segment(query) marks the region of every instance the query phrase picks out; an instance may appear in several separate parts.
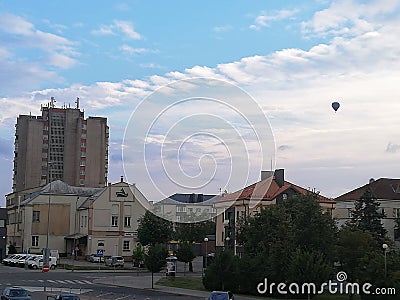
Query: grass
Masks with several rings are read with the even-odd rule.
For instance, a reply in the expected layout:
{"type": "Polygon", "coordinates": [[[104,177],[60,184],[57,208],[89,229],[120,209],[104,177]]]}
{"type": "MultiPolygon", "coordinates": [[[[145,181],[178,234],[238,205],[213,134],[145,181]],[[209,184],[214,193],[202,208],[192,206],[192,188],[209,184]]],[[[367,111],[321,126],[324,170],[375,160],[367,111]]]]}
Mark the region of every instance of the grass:
{"type": "Polygon", "coordinates": [[[203,285],[201,277],[177,277],[173,278],[161,278],[156,284],[164,286],[189,289],[195,290],[206,291],[206,290],[203,285]]]}
{"type": "MultiPolygon", "coordinates": [[[[159,285],[178,288],[182,288],[195,290],[206,291],[203,285],[201,277],[177,277],[173,278],[162,278],[155,284],[159,285]]],[[[349,299],[349,295],[327,294],[319,295],[312,298],[314,300],[345,300],[349,299]]],[[[357,294],[352,298],[355,300],[359,300],[360,298],[357,294]]],[[[273,299],[271,298],[266,298],[260,296],[260,299],[273,299]]]]}

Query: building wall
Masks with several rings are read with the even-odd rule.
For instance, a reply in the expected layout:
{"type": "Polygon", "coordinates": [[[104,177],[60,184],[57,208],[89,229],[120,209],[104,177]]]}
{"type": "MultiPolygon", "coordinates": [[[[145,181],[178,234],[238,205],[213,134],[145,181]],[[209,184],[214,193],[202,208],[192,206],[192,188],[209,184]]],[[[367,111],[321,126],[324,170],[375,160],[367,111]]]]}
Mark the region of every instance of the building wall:
{"type": "Polygon", "coordinates": [[[90,117],[85,121],[84,113],[78,109],[72,108],[62,108],[42,107],[42,116],[28,116],[20,115],[17,119],[15,140],[13,191],[20,191],[46,184],[50,180],[60,179],[72,186],[84,186],[101,187],[107,183],[108,160],[108,127],[106,118],[90,117]]]}
{"type": "Polygon", "coordinates": [[[107,181],[108,161],[108,131],[107,120],[104,118],[97,118],[89,117],[87,120],[87,129],[86,152],[86,164],[85,185],[88,186],[98,187],[105,186],[107,181]]]}
{"type": "Polygon", "coordinates": [[[7,212],[6,208],[0,208],[0,260],[1,260],[6,257],[8,251],[7,246],[7,230],[6,226],[7,222],[7,212]]]}
{"type": "Polygon", "coordinates": [[[120,255],[130,259],[134,248],[136,247],[137,241],[138,220],[145,212],[144,208],[137,199],[136,194],[141,194],[134,185],[130,185],[123,182],[108,186],[105,191],[90,204],[89,213],[89,236],[87,254],[96,253],[98,249],[104,250],[104,255],[120,255]],[[130,226],[125,226],[124,221],[124,217],[130,217],[130,226]],[[113,226],[112,221],[113,216],[118,218],[118,223],[113,226]],[[129,242],[129,248],[124,250],[124,241],[129,242]]]}

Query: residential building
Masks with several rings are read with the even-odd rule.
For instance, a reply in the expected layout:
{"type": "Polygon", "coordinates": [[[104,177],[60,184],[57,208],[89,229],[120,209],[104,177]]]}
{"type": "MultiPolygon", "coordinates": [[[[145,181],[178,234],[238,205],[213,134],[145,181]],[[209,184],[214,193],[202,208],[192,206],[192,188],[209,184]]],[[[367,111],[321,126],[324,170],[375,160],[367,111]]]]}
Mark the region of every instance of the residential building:
{"type": "Polygon", "coordinates": [[[177,193],[160,201],[153,203],[153,210],[155,214],[173,222],[181,223],[198,221],[211,220],[216,216],[216,211],[213,205],[215,200],[218,198],[217,195],[213,195],[197,194],[193,193],[189,194],[181,193],[177,193]]]}
{"type": "Polygon", "coordinates": [[[233,249],[235,254],[242,254],[243,248],[237,244],[235,237],[236,235],[236,225],[239,219],[255,215],[261,211],[266,206],[278,204],[295,195],[315,193],[323,211],[331,215],[335,208],[335,201],[289,182],[284,180],[284,169],[278,169],[273,172],[269,171],[263,171],[261,175],[261,181],[248,186],[243,189],[233,193],[225,193],[219,199],[215,201],[215,208],[217,209],[216,226],[216,247],[228,247],[233,249]]]}
{"type": "MultiPolygon", "coordinates": [[[[55,99],[51,98],[50,104],[41,107],[42,116],[20,115],[16,120],[13,179],[13,193],[37,187],[58,179],[63,181],[72,186],[103,187],[107,184],[108,162],[108,147],[109,131],[106,118],[92,117],[85,119],[84,112],[79,109],[79,98],[76,108],[56,108],[54,104],[55,99]]],[[[14,203],[18,202],[16,198],[14,203]]]]}
{"type": "Polygon", "coordinates": [[[380,205],[378,209],[386,215],[382,220],[383,225],[387,231],[388,237],[394,240],[399,247],[400,245],[400,234],[395,229],[396,219],[400,219],[400,179],[381,178],[376,180],[372,179],[366,184],[348,192],[334,199],[336,202],[336,208],[334,212],[334,218],[338,221],[338,225],[341,226],[346,222],[351,220],[352,212],[355,207],[355,201],[360,199],[366,190],[369,189],[380,205]]]}
{"type": "Polygon", "coordinates": [[[6,208],[0,208],[0,262],[6,256],[8,252],[7,245],[7,230],[6,226],[7,222],[7,212],[6,208]]]}
{"type": "MultiPolygon", "coordinates": [[[[31,253],[41,253],[43,248],[48,248],[59,251],[61,256],[71,256],[74,250],[79,255],[89,255],[95,253],[99,249],[103,250],[105,255],[121,255],[130,258],[131,253],[137,242],[137,230],[139,217],[143,215],[145,210],[139,202],[146,201],[136,186],[123,182],[122,177],[120,182],[101,188],[71,186],[64,182],[59,180],[54,181],[29,193],[25,193],[20,199],[19,204],[9,211],[9,221],[7,226],[8,242],[16,246],[18,252],[27,251],[31,253]]],[[[8,197],[13,197],[11,193],[8,197]]]]}

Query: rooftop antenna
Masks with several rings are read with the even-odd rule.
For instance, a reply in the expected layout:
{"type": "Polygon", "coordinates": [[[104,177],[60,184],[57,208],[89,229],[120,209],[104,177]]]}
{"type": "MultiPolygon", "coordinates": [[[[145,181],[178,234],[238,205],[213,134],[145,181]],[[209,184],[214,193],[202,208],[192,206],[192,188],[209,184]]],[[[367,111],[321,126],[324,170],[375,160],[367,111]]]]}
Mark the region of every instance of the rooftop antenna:
{"type": "Polygon", "coordinates": [[[54,104],[56,101],[54,97],[51,97],[50,102],[50,107],[53,108],[55,107],[55,104],[54,104]]]}
{"type": "Polygon", "coordinates": [[[80,101],[79,97],[77,97],[75,102],[76,104],[76,108],[79,109],[79,99],[80,101]]]}

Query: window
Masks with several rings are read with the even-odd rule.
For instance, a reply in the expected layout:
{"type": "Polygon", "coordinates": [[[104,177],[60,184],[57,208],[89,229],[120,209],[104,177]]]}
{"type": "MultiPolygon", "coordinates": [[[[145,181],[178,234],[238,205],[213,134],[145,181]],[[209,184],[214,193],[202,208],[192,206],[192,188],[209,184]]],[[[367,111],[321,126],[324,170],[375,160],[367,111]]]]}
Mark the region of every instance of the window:
{"type": "Polygon", "coordinates": [[[393,218],[400,218],[400,208],[393,208],[393,218]]]}
{"type": "Polygon", "coordinates": [[[288,197],[286,193],[282,194],[282,196],[283,200],[287,200],[288,197]]]}
{"type": "Polygon", "coordinates": [[[124,227],[131,227],[131,217],[129,216],[125,216],[124,219],[124,227]]]}
{"type": "Polygon", "coordinates": [[[4,228],[5,226],[5,220],[4,219],[0,219],[0,228],[4,228]]]}
{"type": "Polygon", "coordinates": [[[353,212],[352,214],[353,210],[349,208],[348,211],[348,217],[351,218],[353,217],[353,212]]]}
{"type": "Polygon", "coordinates": [[[38,247],[39,245],[39,236],[32,236],[32,247],[38,247]]]}
{"type": "Polygon", "coordinates": [[[118,216],[112,216],[112,219],[111,222],[112,220],[111,225],[113,227],[118,227],[118,216]]]}
{"type": "Polygon", "coordinates": [[[123,251],[129,251],[130,249],[130,241],[123,241],[123,251]]]}
{"type": "Polygon", "coordinates": [[[33,211],[32,222],[40,222],[40,211],[33,211]]]}
{"type": "Polygon", "coordinates": [[[105,243],[104,245],[104,241],[100,240],[98,242],[98,247],[104,247],[105,243]]]}

